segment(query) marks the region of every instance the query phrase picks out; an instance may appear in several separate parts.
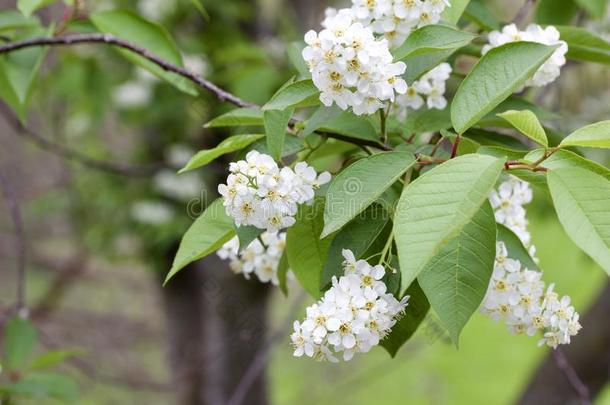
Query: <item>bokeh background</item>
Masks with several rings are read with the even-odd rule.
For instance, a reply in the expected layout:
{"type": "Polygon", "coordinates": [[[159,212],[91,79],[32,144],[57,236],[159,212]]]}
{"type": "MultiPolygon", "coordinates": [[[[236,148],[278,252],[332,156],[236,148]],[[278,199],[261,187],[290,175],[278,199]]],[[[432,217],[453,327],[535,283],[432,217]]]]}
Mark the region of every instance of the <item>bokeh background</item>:
{"type": "MultiPolygon", "coordinates": [[[[536,346],[536,339],[509,335],[502,325],[476,313],[463,332],[459,350],[451,345],[433,320],[429,319],[393,361],[381,347],[350,362],[336,365],[293,358],[288,336],[292,319],[299,318],[309,301],[295,287],[286,298],[277,290],[239,279],[214,257],[190,267],[165,288],[160,287],[181,236],[215,191],[224,162],[187,176],[174,174],[196,150],[215,145],[229,133],[204,129],[202,124],[229,108],[207,95],[191,98],[127,63],[111,49],[93,44],[51,51],[33,94],[27,129],[21,126],[6,105],[0,105],[0,171],[15,191],[24,219],[27,242],[27,302],[44,348],[83,348],[85,353],[61,367],[79,382],[79,404],[223,404],[244,386],[249,390],[245,404],[338,404],[399,403],[432,404],[517,403],[548,351],[536,346]]],[[[342,3],[322,0],[205,0],[201,11],[189,0],[85,1],[87,11],[124,7],[165,26],[183,51],[187,67],[251,102],[264,103],[292,73],[286,45],[301,38],[306,29],[317,28],[325,7],[342,3]]],[[[555,282],[557,291],[571,295],[578,311],[585,314],[607,283],[607,275],[571,242],[557,221],[547,194],[538,191],[527,213],[546,282],[555,282]]],[[[561,133],[610,116],[610,70],[599,66],[569,63],[556,84],[537,95],[537,101],[560,115],[552,126],[561,133]]],[[[6,204],[0,202],[0,309],[8,309],[14,301],[16,249],[13,227],[6,204]]],[[[522,1],[484,1],[498,20],[510,20],[522,1]]],[[[610,40],[610,14],[604,21],[580,21],[610,40]]],[[[64,8],[56,4],[38,13],[42,21],[60,20],[64,8]]],[[[610,404],[609,387],[597,397],[595,404],[610,404]]],[[[91,30],[86,21],[75,21],[68,29],[91,30]]],[[[0,0],[0,12],[14,7],[14,2],[0,0]]],[[[608,165],[608,155],[592,154],[592,158],[608,165]]]]}

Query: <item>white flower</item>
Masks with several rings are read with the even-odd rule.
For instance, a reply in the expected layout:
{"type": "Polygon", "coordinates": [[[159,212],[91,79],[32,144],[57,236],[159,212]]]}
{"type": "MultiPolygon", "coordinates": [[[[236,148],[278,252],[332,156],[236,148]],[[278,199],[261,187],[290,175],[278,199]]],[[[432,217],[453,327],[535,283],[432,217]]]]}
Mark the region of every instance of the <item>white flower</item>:
{"type": "Polygon", "coordinates": [[[238,274],[243,274],[246,279],[249,279],[251,274],[255,274],[259,281],[263,283],[272,283],[274,286],[279,284],[277,273],[279,263],[285,247],[286,233],[274,233],[262,232],[260,239],[253,240],[240,254],[239,249],[239,241],[237,236],[226,243],[216,252],[219,257],[224,260],[229,260],[229,265],[232,271],[238,274]]]}
{"type": "Polygon", "coordinates": [[[280,169],[273,159],[268,155],[262,154],[256,151],[251,151],[247,155],[245,160],[230,163],[229,169],[231,173],[227,178],[227,183],[218,185],[218,190],[223,198],[227,214],[235,220],[236,225],[251,225],[269,232],[275,232],[294,225],[298,204],[308,203],[312,201],[316,190],[322,185],[330,181],[331,176],[327,171],[319,174],[305,162],[297,163],[294,170],[288,167],[280,169]]]}
{"type": "MultiPolygon", "coordinates": [[[[546,291],[542,277],[542,273],[525,268],[521,262],[510,258],[506,246],[502,241],[497,241],[496,258],[490,283],[481,310],[495,320],[503,320],[512,334],[525,334],[532,336],[539,332],[543,333],[538,345],[546,345],[554,348],[561,344],[569,344],[572,337],[580,331],[579,315],[570,304],[570,298],[566,296],[560,299],[554,291],[554,284],[550,284],[546,291]]],[[[520,238],[525,247],[534,252],[527,227],[526,213],[522,206],[532,201],[532,191],[527,183],[511,177],[491,193],[489,199],[495,211],[496,221],[508,227],[520,238]]]]}
{"type": "Polygon", "coordinates": [[[305,354],[318,360],[337,361],[335,355],[341,353],[344,360],[349,361],[355,353],[365,353],[378,344],[390,331],[407,306],[408,296],[399,301],[390,294],[386,293],[386,285],[381,280],[385,272],[382,266],[372,266],[364,260],[357,260],[351,250],[342,250],[344,260],[343,265],[344,275],[339,278],[333,277],[332,286],[319,301],[306,309],[306,319],[301,323],[295,321],[295,331],[291,337],[295,350],[295,356],[299,357],[305,354]],[[312,345],[313,355],[307,354],[308,344],[312,345]]]}
{"type": "Polygon", "coordinates": [[[428,108],[445,109],[447,105],[447,101],[444,96],[446,88],[445,82],[449,79],[452,69],[448,63],[442,63],[425,74],[418,80],[409,86],[405,94],[397,96],[392,111],[400,120],[405,120],[409,109],[417,110],[423,107],[425,102],[428,108]]]}
{"type": "Polygon", "coordinates": [[[542,87],[554,81],[559,77],[561,68],[566,62],[565,54],[568,52],[568,46],[566,42],[561,40],[558,30],[551,25],[543,29],[540,25],[530,24],[525,31],[520,31],[515,24],[509,24],[500,31],[493,31],[489,34],[488,41],[489,43],[483,47],[482,54],[486,53],[491,49],[512,42],[526,41],[540,43],[546,45],[560,45],[551,56],[535,73],[525,84],[526,87],[542,87]]]}
{"type": "Polygon", "coordinates": [[[169,170],[161,170],[153,177],[153,184],[156,191],[167,197],[183,201],[187,201],[199,195],[204,187],[204,184],[198,174],[193,172],[184,174],[177,174],[173,171],[169,170]]]}
{"type": "Polygon", "coordinates": [[[305,36],[306,46],[301,54],[308,64],[314,84],[320,91],[320,101],[327,106],[335,104],[344,110],[351,108],[356,115],[371,114],[383,107],[385,102],[394,100],[396,94],[405,94],[407,87],[406,83],[400,76],[406,71],[406,65],[402,62],[393,63],[387,39],[377,39],[369,25],[369,17],[383,14],[383,10],[390,9],[388,0],[376,0],[374,5],[367,1],[360,1],[351,9],[329,10],[322,25],[324,29],[319,32],[309,31],[305,36]]]}

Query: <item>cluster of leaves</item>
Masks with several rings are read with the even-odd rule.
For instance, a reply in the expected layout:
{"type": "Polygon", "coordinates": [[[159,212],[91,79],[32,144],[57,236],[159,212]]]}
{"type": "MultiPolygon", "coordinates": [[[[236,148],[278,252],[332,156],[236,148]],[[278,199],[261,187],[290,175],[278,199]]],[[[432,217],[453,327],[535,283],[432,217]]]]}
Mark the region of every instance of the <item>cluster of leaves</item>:
{"type": "Polygon", "coordinates": [[[16,400],[25,398],[39,401],[54,399],[73,404],[78,395],[77,386],[73,379],[64,373],[49,371],[73,357],[79,355],[81,351],[73,350],[47,351],[34,356],[34,351],[37,345],[37,333],[30,322],[20,317],[12,317],[5,326],[3,341],[3,355],[1,360],[0,387],[0,395],[3,403],[12,403],[16,400]]]}
{"type": "MultiPolygon", "coordinates": [[[[610,120],[582,127],[565,137],[543,125],[557,116],[529,102],[526,98],[514,95],[556,49],[536,43],[518,42],[498,47],[479,59],[458,84],[449,109],[442,111],[430,110],[414,112],[404,124],[383,116],[362,117],[320,105],[317,91],[298,57],[293,59],[300,76],[285,83],[262,108],[240,108],[211,120],[206,127],[242,127],[249,133],[228,138],[215,148],[199,152],[183,170],[200,169],[219,155],[257,148],[281,160],[296,154],[296,159],[323,166],[327,156],[345,157],[351,164],[341,168],[328,187],[319,191],[315,204],[302,207],[295,225],[288,229],[287,246],[281,276],[289,266],[300,283],[314,297],[320,297],[340,267],[342,248],[351,249],[360,258],[381,257],[382,262],[401,271],[395,281],[397,297],[408,293],[413,298],[407,314],[383,345],[393,354],[413,334],[431,306],[456,345],[461,331],[485,295],[493,268],[496,239],[507,242],[512,255],[537,268],[513,232],[496,224],[487,196],[502,176],[515,175],[551,195],[559,219],[572,240],[610,274],[610,170],[580,155],[578,147],[610,148],[610,120]],[[453,154],[435,146],[443,142],[454,145],[453,154]],[[507,128],[521,134],[517,137],[505,135],[507,128]],[[431,139],[422,134],[435,132],[431,139]]],[[[442,61],[473,52],[479,36],[446,24],[418,28],[394,54],[396,60],[407,61],[407,81],[411,82],[442,61]]],[[[189,263],[211,253],[236,234],[242,239],[243,232],[226,215],[219,199],[188,229],[167,279],[189,263]]],[[[578,27],[559,27],[570,48],[570,59],[606,63],[607,42],[578,27]]],[[[499,26],[480,22],[481,3],[471,1],[462,20],[473,21],[482,31],[499,26]]]]}
{"type": "MultiPolygon", "coordinates": [[[[575,243],[610,273],[610,170],[578,154],[578,147],[610,148],[610,121],[588,125],[565,137],[543,125],[556,116],[520,97],[514,95],[553,52],[555,48],[535,43],[515,42],[493,49],[478,60],[456,87],[449,109],[443,110],[424,110],[412,113],[404,124],[386,115],[363,117],[320,105],[319,95],[299,54],[303,44],[292,44],[287,51],[299,75],[285,83],[261,108],[238,108],[209,121],[206,128],[239,128],[239,135],[227,138],[215,148],[200,151],[182,171],[197,169],[228,153],[243,154],[252,148],[271,155],[278,160],[306,160],[316,167],[328,166],[330,161],[348,161],[329,186],[320,190],[314,204],[301,207],[296,224],[288,230],[286,254],[280,265],[280,280],[285,291],[285,272],[290,267],[303,287],[314,297],[320,296],[339,267],[341,249],[350,249],[360,257],[380,256],[383,263],[400,270],[388,280],[398,297],[407,293],[412,296],[410,311],[383,345],[393,353],[410,337],[431,307],[456,343],[462,328],[482,301],[492,271],[496,238],[516,240],[509,231],[496,225],[486,197],[500,177],[510,173],[530,182],[551,195],[560,221],[575,243]],[[522,137],[506,136],[498,127],[514,128],[522,137]],[[439,147],[441,143],[454,145],[451,152],[439,147]]],[[[403,60],[408,66],[405,79],[410,83],[441,62],[480,55],[481,34],[501,25],[479,1],[454,0],[443,16],[443,23],[417,29],[394,53],[395,60],[403,60]]],[[[255,229],[237,228],[226,215],[220,200],[213,201],[185,234],[167,280],[191,262],[211,254],[237,233],[243,244],[257,237],[255,229]]],[[[182,55],[166,30],[127,11],[107,11],[90,14],[86,30],[113,34],[145,49],[179,67],[183,66],[182,55]]],[[[24,118],[37,69],[46,52],[45,48],[28,48],[0,57],[0,97],[24,118]]],[[[570,48],[569,59],[610,64],[610,43],[579,27],[559,26],[559,30],[570,48]]],[[[0,17],[0,32],[16,32],[10,39],[52,34],[53,27],[43,28],[29,13],[50,2],[19,1],[20,14],[11,10],[0,17]]],[[[569,23],[571,10],[583,8],[592,15],[603,14],[605,2],[597,0],[579,0],[572,7],[555,7],[555,2],[542,2],[538,9],[538,19],[553,23],[569,23]],[[550,16],[556,8],[561,8],[561,16],[550,16]]],[[[119,49],[123,56],[190,96],[199,95],[201,90],[179,75],[164,70],[142,57],[119,49]]],[[[524,247],[514,241],[515,254],[528,257],[524,247]]]]}

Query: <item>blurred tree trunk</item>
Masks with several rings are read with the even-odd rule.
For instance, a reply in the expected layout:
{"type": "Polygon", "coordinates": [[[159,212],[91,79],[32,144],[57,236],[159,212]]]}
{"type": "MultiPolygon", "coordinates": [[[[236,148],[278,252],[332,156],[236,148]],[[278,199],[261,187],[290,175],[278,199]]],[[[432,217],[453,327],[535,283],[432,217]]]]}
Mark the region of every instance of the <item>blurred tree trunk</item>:
{"type": "MultiPolygon", "coordinates": [[[[182,270],[162,290],[166,309],[169,344],[169,353],[173,381],[178,403],[184,405],[225,404],[230,399],[252,361],[263,347],[265,340],[268,287],[254,280],[249,281],[232,273],[225,263],[214,257],[209,257],[182,270]]],[[[259,405],[268,404],[265,373],[258,376],[248,391],[246,404],[259,405]]]]}
{"type": "MultiPolygon", "coordinates": [[[[594,400],[610,380],[610,322],[608,322],[610,311],[610,282],[603,290],[595,303],[582,319],[583,330],[573,340],[571,344],[561,348],[569,363],[580,379],[588,389],[590,399],[594,400]]],[[[528,405],[579,404],[583,402],[573,386],[569,382],[564,371],[559,368],[554,357],[550,353],[535,373],[529,385],[518,403],[528,405]]]]}

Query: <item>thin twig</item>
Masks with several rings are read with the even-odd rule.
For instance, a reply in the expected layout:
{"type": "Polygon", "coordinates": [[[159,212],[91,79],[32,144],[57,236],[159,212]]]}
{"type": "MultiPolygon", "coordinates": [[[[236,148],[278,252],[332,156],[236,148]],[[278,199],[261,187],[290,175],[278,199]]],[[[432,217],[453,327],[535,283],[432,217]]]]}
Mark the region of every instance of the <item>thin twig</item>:
{"type": "Polygon", "coordinates": [[[536,0],[526,0],[522,7],[519,9],[513,20],[513,21],[517,26],[521,24],[523,21],[528,15],[531,9],[535,6],[536,0]]]}
{"type": "Polygon", "coordinates": [[[196,84],[200,87],[212,93],[221,101],[226,101],[241,107],[257,107],[257,105],[247,102],[223,89],[202,77],[193,73],[186,69],[175,65],[159,57],[150,51],[132,43],[109,34],[97,33],[89,34],[74,34],[61,37],[47,38],[34,38],[10,43],[0,46],[0,54],[6,53],[29,47],[48,46],[66,46],[85,43],[102,43],[117,46],[126,49],[147,59],[163,69],[163,70],[175,73],[187,79],[196,84]]]}
{"type": "Polygon", "coordinates": [[[56,143],[45,137],[22,125],[14,114],[7,109],[0,109],[0,113],[15,132],[34,143],[42,149],[59,156],[62,158],[76,162],[86,167],[111,174],[129,177],[148,177],[166,166],[162,163],[143,166],[125,164],[100,160],[92,158],[66,146],[56,143]]]}
{"type": "Polygon", "coordinates": [[[558,348],[551,351],[558,367],[565,375],[568,381],[574,390],[580,398],[582,405],[590,405],[591,403],[589,392],[588,388],[582,381],[577,374],[562,351],[558,348]]]}
{"type": "Polygon", "coordinates": [[[461,135],[459,134],[457,134],[456,138],[453,145],[451,153],[451,157],[452,159],[457,156],[458,150],[459,145],[461,141],[461,135]]]}
{"type": "Polygon", "coordinates": [[[14,225],[14,230],[16,242],[17,261],[16,264],[17,275],[16,282],[17,286],[16,307],[17,313],[23,315],[26,305],[25,300],[26,290],[26,242],[23,222],[18,200],[15,191],[5,175],[1,170],[0,173],[0,187],[4,194],[6,205],[8,209],[14,225]]]}
{"type": "MultiPolygon", "coordinates": [[[[29,47],[44,46],[67,46],[86,43],[99,43],[117,46],[128,50],[142,56],[166,71],[172,72],[187,79],[202,88],[212,93],[221,101],[225,101],[243,108],[260,108],[259,105],[245,101],[204,78],[193,73],[184,68],[175,65],[159,57],[150,51],[125,40],[117,38],[109,34],[95,33],[90,34],[74,34],[61,37],[51,38],[36,38],[9,43],[0,46],[0,54],[6,53],[29,47]]],[[[371,146],[383,150],[391,150],[391,148],[374,141],[355,139],[335,133],[317,131],[318,134],[358,145],[362,145],[371,146]]],[[[296,121],[292,120],[288,126],[293,127],[296,121]]]]}

